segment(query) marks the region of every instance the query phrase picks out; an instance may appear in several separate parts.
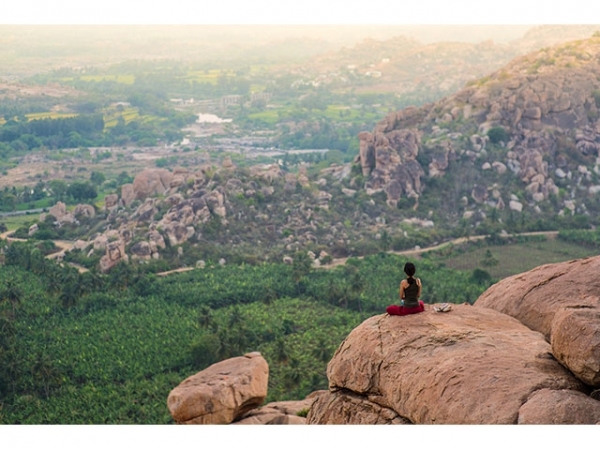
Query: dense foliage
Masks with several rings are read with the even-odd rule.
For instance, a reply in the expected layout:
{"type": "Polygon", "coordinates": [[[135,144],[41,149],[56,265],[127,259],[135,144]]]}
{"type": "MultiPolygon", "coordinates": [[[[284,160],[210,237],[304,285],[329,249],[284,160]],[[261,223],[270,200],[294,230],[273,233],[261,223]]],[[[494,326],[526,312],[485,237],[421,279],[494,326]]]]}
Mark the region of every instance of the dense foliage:
{"type": "MultiPolygon", "coordinates": [[[[122,265],[105,276],[90,272],[82,273],[44,258],[39,250],[30,244],[16,242],[4,247],[4,263],[0,268],[0,331],[0,423],[172,423],[165,401],[170,390],[186,377],[217,361],[256,350],[265,355],[270,367],[269,401],[302,398],[314,390],[327,388],[326,365],[336,348],[352,328],[371,315],[382,313],[387,305],[396,301],[404,258],[383,254],[362,259],[352,259],[345,265],[330,270],[312,269],[301,257],[292,265],[274,264],[227,266],[212,266],[162,278],[143,274],[133,265],[122,265]]],[[[483,291],[491,280],[452,270],[423,259],[418,265],[418,274],[423,280],[425,302],[472,301],[483,291]]]]}

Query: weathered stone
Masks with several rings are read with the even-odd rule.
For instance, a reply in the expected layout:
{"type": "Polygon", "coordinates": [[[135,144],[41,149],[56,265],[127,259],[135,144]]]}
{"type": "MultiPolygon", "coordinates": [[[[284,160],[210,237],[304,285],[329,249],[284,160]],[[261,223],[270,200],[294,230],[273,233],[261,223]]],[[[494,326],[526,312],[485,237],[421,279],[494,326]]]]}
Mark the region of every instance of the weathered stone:
{"type": "Polygon", "coordinates": [[[138,223],[142,223],[144,222],[148,223],[152,221],[154,217],[157,212],[157,210],[155,206],[156,200],[152,198],[148,198],[138,207],[135,213],[138,223]]]}
{"type": "Polygon", "coordinates": [[[596,387],[600,387],[600,287],[595,281],[600,270],[600,256],[555,264],[543,265],[525,273],[506,278],[495,284],[482,294],[474,305],[479,308],[491,308],[514,317],[528,327],[543,334],[551,344],[553,355],[580,379],[590,385],[596,387]]]}
{"type": "Polygon", "coordinates": [[[139,241],[130,248],[129,250],[132,256],[133,257],[141,259],[151,259],[152,251],[150,244],[146,241],[139,241]]]}
{"type": "Polygon", "coordinates": [[[544,389],[534,392],[524,405],[519,409],[519,424],[542,424],[555,425],[578,424],[596,424],[600,423],[600,401],[594,399],[578,391],[566,390],[555,390],[544,389]]]}
{"type": "Polygon", "coordinates": [[[510,200],[509,203],[509,209],[517,212],[521,212],[523,208],[523,204],[520,202],[514,200],[510,200]]]}
{"type": "Polygon", "coordinates": [[[121,202],[122,200],[124,206],[130,206],[132,203],[136,198],[136,194],[134,190],[133,184],[129,183],[128,183],[121,186],[121,202]]]}
{"type": "Polygon", "coordinates": [[[125,252],[125,244],[122,240],[119,240],[108,243],[106,246],[105,253],[100,260],[99,264],[101,272],[106,273],[121,261],[127,262],[128,258],[125,252]]]}
{"type": "Polygon", "coordinates": [[[147,238],[151,246],[154,246],[154,252],[158,249],[162,249],[166,248],[166,245],[163,237],[159,232],[155,230],[152,230],[148,232],[147,238]]]}
{"type": "MultiPolygon", "coordinates": [[[[428,308],[423,313],[405,317],[382,315],[369,318],[351,332],[337,350],[328,365],[329,390],[332,394],[349,393],[355,399],[372,403],[394,412],[402,419],[418,424],[516,424],[521,406],[532,393],[541,389],[566,389],[582,391],[586,387],[551,356],[550,347],[540,334],[529,329],[511,317],[487,308],[477,308],[467,305],[453,305],[452,311],[443,315],[428,308]]],[[[343,414],[336,414],[317,400],[308,416],[308,423],[321,423],[319,418],[327,418],[328,423],[351,423],[354,419],[366,424],[365,419],[343,414]]],[[[346,402],[336,397],[336,409],[343,411],[346,402]]]]}
{"type": "Polygon", "coordinates": [[[143,200],[151,196],[160,195],[164,194],[169,190],[170,184],[173,178],[173,174],[167,169],[147,169],[137,174],[133,182],[134,197],[137,199],[143,200]]]}
{"type": "Polygon", "coordinates": [[[96,212],[94,207],[92,205],[84,204],[78,204],[73,211],[73,215],[76,217],[92,218],[95,217],[96,212]]]}
{"type": "Polygon", "coordinates": [[[507,169],[506,165],[498,161],[496,161],[492,163],[492,167],[496,170],[497,173],[502,175],[503,174],[507,171],[507,169]]]}
{"type": "Polygon", "coordinates": [[[118,202],[119,198],[117,194],[109,194],[105,196],[104,201],[104,207],[107,211],[108,210],[112,209],[118,206],[118,202]]]}
{"type": "Polygon", "coordinates": [[[261,405],[267,394],[269,369],[266,361],[257,351],[240,357],[231,358],[212,365],[185,380],[170,392],[167,401],[168,408],[175,422],[189,424],[228,424],[243,416],[247,412],[261,405]]]}
{"type": "MultiPolygon", "coordinates": [[[[417,130],[409,128],[399,128],[392,130],[388,128],[398,124],[413,123],[412,114],[416,109],[408,109],[389,116],[376,127],[378,131],[373,134],[364,132],[359,135],[360,143],[360,151],[357,162],[361,164],[363,174],[370,175],[366,185],[366,189],[385,189],[390,205],[394,206],[403,193],[410,196],[419,194],[421,190],[421,183],[420,179],[425,173],[416,158],[419,152],[420,140],[420,135],[417,130]]],[[[440,152],[445,154],[447,150],[445,146],[440,152]]]]}
{"type": "MultiPolygon", "coordinates": [[[[163,230],[171,246],[179,245],[187,241],[196,232],[192,230],[190,234],[190,227],[187,226],[178,222],[170,222],[165,224],[163,230]]],[[[194,230],[192,226],[191,228],[193,230],[194,230]]]]}
{"type": "Polygon", "coordinates": [[[410,424],[410,421],[401,417],[394,410],[370,401],[359,395],[354,395],[351,391],[343,391],[331,392],[326,391],[317,397],[307,417],[308,424],[365,424],[369,425],[384,424],[410,424]]]}
{"type": "Polygon", "coordinates": [[[66,207],[65,203],[58,201],[55,205],[50,208],[49,207],[48,213],[56,218],[56,220],[60,222],[62,218],[66,215],[66,207]]]}
{"type": "Polygon", "coordinates": [[[108,243],[108,239],[107,236],[103,235],[99,235],[94,239],[93,244],[93,249],[96,251],[104,251],[108,243]]]}

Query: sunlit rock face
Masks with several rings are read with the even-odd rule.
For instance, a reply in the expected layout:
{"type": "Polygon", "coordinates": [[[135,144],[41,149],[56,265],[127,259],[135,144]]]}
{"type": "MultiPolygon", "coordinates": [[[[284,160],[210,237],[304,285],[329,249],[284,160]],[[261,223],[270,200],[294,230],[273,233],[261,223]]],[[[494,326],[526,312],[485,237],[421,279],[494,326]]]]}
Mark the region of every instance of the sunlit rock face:
{"type": "MultiPolygon", "coordinates": [[[[573,393],[586,392],[587,387],[552,357],[551,347],[541,334],[528,328],[512,317],[488,308],[478,308],[466,305],[456,305],[447,313],[437,313],[429,306],[424,313],[403,317],[380,315],[368,319],[352,331],[337,350],[328,366],[329,392],[316,400],[308,416],[308,424],[410,423],[419,424],[518,424],[521,409],[532,395],[543,389],[573,393]]],[[[538,415],[537,423],[549,423],[552,412],[551,408],[538,415]]],[[[587,403],[592,398],[582,394],[587,403]]]]}
{"type": "Polygon", "coordinates": [[[600,287],[596,281],[600,268],[600,256],[555,264],[544,265],[525,273],[506,278],[489,288],[475,303],[476,308],[493,309],[513,317],[531,329],[540,332],[550,344],[553,356],[568,368],[574,375],[587,384],[596,388],[600,387],[600,287]]]}
{"type": "Polygon", "coordinates": [[[186,424],[228,424],[261,405],[267,394],[269,369],[266,361],[257,351],[240,357],[231,358],[212,365],[183,381],[169,393],[167,405],[172,416],[176,422],[186,424]]]}
{"type": "Polygon", "coordinates": [[[407,128],[392,128],[409,124],[421,117],[415,108],[410,108],[390,115],[378,125],[373,133],[364,132],[359,135],[360,143],[360,151],[357,162],[361,165],[362,171],[368,178],[365,187],[372,190],[384,190],[387,196],[388,204],[395,207],[403,195],[410,197],[418,197],[421,191],[421,178],[425,173],[416,158],[419,152],[420,142],[420,134],[418,130],[407,128]]]}

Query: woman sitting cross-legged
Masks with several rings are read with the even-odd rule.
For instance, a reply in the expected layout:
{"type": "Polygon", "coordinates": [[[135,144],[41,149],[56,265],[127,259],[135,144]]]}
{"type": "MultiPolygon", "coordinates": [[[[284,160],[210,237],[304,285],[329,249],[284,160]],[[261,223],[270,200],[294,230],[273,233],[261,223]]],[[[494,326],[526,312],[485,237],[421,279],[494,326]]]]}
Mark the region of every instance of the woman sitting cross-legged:
{"type": "Polygon", "coordinates": [[[425,309],[425,305],[419,298],[421,294],[422,287],[420,278],[413,278],[416,271],[415,265],[413,263],[407,262],[404,267],[404,271],[408,277],[400,282],[399,295],[402,300],[400,305],[391,305],[387,307],[386,312],[390,315],[397,315],[401,316],[423,312],[425,309]]]}

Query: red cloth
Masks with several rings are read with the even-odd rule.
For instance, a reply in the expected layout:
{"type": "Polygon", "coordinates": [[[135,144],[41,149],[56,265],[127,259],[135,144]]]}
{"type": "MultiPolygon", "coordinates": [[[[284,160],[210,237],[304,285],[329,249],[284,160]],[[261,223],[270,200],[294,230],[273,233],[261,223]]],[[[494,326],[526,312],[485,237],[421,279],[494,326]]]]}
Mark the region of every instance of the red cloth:
{"type": "Polygon", "coordinates": [[[423,301],[419,300],[419,306],[413,307],[408,307],[395,305],[391,305],[387,307],[386,312],[390,315],[395,315],[402,316],[419,313],[425,311],[425,306],[423,301]]]}

